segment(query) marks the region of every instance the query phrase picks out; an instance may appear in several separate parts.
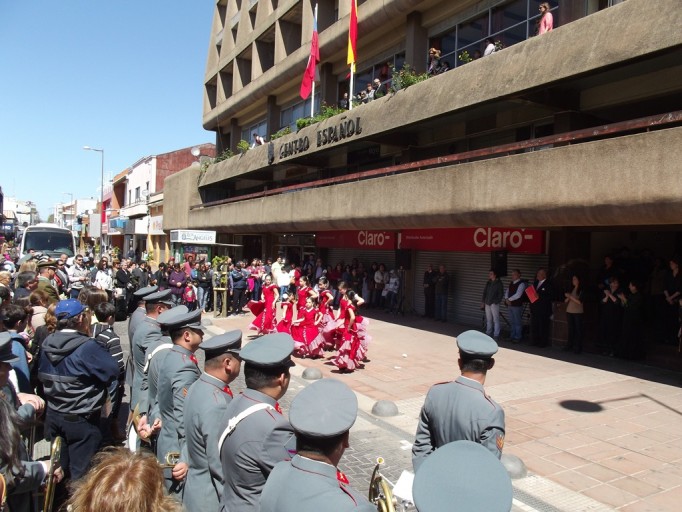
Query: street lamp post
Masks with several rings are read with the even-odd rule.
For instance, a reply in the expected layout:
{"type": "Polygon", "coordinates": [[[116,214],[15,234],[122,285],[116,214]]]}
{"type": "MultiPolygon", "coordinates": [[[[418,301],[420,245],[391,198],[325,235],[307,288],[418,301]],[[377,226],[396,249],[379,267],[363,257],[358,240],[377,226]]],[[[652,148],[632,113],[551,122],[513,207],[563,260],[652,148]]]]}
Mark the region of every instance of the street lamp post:
{"type": "Polygon", "coordinates": [[[83,149],[98,152],[101,154],[101,189],[100,222],[100,256],[104,254],[104,239],[102,231],[103,231],[102,226],[105,219],[103,219],[104,215],[104,187],[103,189],[104,181],[104,149],[99,149],[88,146],[84,146],[83,149]]]}

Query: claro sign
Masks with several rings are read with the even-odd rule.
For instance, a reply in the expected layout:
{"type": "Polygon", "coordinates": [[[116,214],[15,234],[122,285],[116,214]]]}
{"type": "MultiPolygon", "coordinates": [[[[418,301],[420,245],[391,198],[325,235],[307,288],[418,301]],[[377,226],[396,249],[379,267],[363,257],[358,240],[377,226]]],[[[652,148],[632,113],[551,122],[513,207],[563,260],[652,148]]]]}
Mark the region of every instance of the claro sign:
{"type": "Polygon", "coordinates": [[[369,249],[392,250],[396,249],[396,234],[393,232],[369,230],[361,230],[359,231],[348,231],[320,232],[316,234],[316,247],[325,248],[350,248],[369,249]]]}
{"type": "Polygon", "coordinates": [[[427,251],[489,252],[496,250],[506,250],[510,252],[532,254],[541,254],[545,252],[545,231],[520,228],[507,228],[480,227],[476,228],[415,229],[400,232],[399,248],[427,251]]]}

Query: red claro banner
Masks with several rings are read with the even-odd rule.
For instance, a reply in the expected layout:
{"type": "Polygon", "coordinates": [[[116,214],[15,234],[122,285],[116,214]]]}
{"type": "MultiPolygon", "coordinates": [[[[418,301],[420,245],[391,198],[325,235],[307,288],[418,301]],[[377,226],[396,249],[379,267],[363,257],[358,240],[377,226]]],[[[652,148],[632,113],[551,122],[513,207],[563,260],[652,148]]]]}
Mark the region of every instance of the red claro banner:
{"type": "Polygon", "coordinates": [[[545,231],[519,228],[474,227],[474,228],[411,229],[401,231],[398,247],[400,249],[411,249],[425,251],[483,252],[488,252],[498,250],[506,250],[513,253],[540,254],[545,253],[545,231]]]}
{"type": "Polygon", "coordinates": [[[387,231],[365,230],[359,231],[346,231],[320,232],[316,233],[316,247],[325,248],[351,248],[368,249],[391,250],[396,249],[397,233],[387,231]]]}

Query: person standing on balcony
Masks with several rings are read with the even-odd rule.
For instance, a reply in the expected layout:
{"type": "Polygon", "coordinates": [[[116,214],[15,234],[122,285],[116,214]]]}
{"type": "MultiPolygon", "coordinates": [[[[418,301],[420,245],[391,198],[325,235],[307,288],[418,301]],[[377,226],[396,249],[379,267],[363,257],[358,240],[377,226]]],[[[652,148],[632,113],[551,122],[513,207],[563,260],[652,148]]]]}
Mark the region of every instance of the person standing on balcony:
{"type": "Polygon", "coordinates": [[[266,144],[265,143],[265,139],[261,136],[256,133],[253,133],[253,141],[251,145],[251,148],[255,148],[257,146],[266,144]]]}
{"type": "Polygon", "coordinates": [[[550,11],[550,6],[548,2],[544,2],[539,5],[539,10],[541,14],[537,21],[537,34],[540,35],[553,30],[553,16],[550,11]]]}

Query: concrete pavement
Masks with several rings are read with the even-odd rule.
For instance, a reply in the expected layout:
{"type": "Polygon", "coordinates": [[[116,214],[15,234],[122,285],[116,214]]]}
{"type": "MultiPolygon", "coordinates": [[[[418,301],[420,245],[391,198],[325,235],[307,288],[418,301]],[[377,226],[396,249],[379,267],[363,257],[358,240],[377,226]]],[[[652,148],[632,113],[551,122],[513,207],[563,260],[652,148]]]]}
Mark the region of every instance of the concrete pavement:
{"type": "MultiPolygon", "coordinates": [[[[505,453],[519,456],[529,469],[529,476],[515,481],[515,510],[620,510],[629,512],[678,510],[682,497],[682,376],[637,364],[589,354],[573,355],[549,348],[537,349],[503,342],[486,383],[487,392],[505,408],[507,427],[505,453]]],[[[425,394],[433,383],[452,380],[458,375],[455,335],[465,329],[452,324],[443,324],[416,317],[401,318],[374,311],[362,311],[370,320],[369,332],[373,338],[365,368],[350,374],[340,374],[325,360],[298,359],[291,391],[306,384],[300,377],[305,367],[319,368],[324,377],[333,377],[348,383],[358,394],[361,412],[351,438],[353,446],[341,463],[356,487],[365,488],[377,456],[386,459],[384,474],[394,482],[402,470],[411,468],[410,447],[425,394]],[[377,418],[370,413],[377,400],[393,400],[401,413],[391,418],[377,418]]],[[[212,329],[246,329],[252,317],[248,314],[240,317],[212,318],[212,329]]]]}

